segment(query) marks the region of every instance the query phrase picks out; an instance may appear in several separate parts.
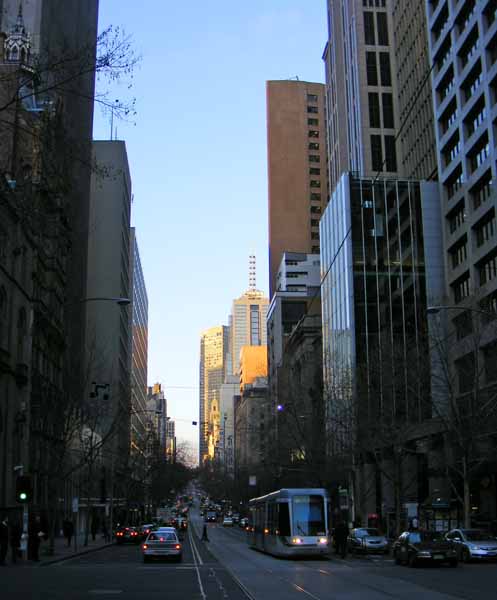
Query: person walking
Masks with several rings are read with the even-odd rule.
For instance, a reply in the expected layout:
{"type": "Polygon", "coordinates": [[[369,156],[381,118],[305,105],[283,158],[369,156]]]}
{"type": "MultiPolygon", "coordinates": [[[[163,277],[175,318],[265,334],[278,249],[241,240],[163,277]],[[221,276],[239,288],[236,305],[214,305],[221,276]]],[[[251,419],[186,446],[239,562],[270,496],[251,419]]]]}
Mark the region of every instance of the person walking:
{"type": "Polygon", "coordinates": [[[12,526],[10,532],[10,540],[12,563],[15,564],[19,556],[20,548],[21,543],[22,529],[19,523],[15,522],[12,526]]]}
{"type": "Polygon", "coordinates": [[[41,540],[45,535],[42,530],[40,516],[36,516],[31,524],[30,530],[28,533],[29,553],[29,557],[31,561],[39,562],[39,549],[41,540]]]}
{"type": "Polygon", "coordinates": [[[108,529],[107,522],[108,521],[104,520],[102,526],[102,535],[105,542],[108,543],[110,542],[110,538],[108,529]]]}
{"type": "Polygon", "coordinates": [[[5,515],[0,523],[0,566],[4,566],[8,548],[9,532],[8,523],[8,519],[5,515]]]}
{"type": "Polygon", "coordinates": [[[63,522],[63,534],[67,541],[67,547],[71,547],[71,542],[73,535],[74,529],[72,521],[66,518],[63,522]]]}
{"type": "Polygon", "coordinates": [[[336,551],[341,557],[343,560],[346,556],[347,550],[347,539],[349,534],[349,530],[348,526],[345,521],[340,521],[337,525],[335,529],[336,551]]]}

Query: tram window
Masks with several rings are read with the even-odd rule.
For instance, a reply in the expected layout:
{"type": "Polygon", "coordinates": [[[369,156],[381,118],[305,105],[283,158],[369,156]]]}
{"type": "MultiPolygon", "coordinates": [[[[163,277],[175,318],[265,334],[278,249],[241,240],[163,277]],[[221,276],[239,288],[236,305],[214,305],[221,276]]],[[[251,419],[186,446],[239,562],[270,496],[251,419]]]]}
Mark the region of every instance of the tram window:
{"type": "Polygon", "coordinates": [[[267,527],[269,531],[270,535],[275,533],[276,525],[277,525],[276,520],[276,506],[274,502],[270,502],[269,504],[268,502],[268,510],[267,527]]]}
{"type": "Polygon", "coordinates": [[[294,534],[308,536],[325,535],[326,531],[324,509],[324,500],[322,496],[314,495],[303,495],[293,497],[293,516],[294,534]]]}
{"type": "Polygon", "coordinates": [[[289,505],[286,501],[285,503],[278,503],[278,525],[279,535],[284,536],[290,536],[291,534],[290,526],[289,505]]]}

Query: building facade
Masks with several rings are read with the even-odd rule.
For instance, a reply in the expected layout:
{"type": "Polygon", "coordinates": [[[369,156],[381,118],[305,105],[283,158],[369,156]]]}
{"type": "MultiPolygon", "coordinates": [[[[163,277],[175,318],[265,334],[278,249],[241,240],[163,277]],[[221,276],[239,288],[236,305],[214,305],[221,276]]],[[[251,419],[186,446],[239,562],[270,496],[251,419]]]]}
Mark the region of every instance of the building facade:
{"type": "Polygon", "coordinates": [[[269,249],[270,299],[276,289],[276,276],[284,251],[319,253],[319,220],[328,199],[328,186],[326,172],[326,139],[325,88],[323,84],[288,80],[284,81],[268,81],[266,85],[267,101],[268,188],[269,249]]]}
{"type": "Polygon", "coordinates": [[[227,369],[227,359],[229,355],[229,330],[227,326],[222,325],[208,329],[201,334],[200,345],[199,394],[199,462],[200,466],[210,460],[214,460],[216,449],[219,443],[221,427],[220,414],[220,395],[221,387],[225,380],[227,369]]]}
{"type": "Polygon", "coordinates": [[[220,452],[219,457],[225,471],[230,477],[234,477],[235,467],[235,444],[234,417],[235,405],[240,394],[240,389],[239,378],[232,375],[227,375],[226,379],[221,388],[221,400],[220,404],[221,420],[222,427],[220,445],[220,452]]]}
{"type": "Polygon", "coordinates": [[[402,164],[400,157],[400,145],[396,140],[399,123],[399,91],[395,75],[396,71],[392,0],[379,0],[373,3],[360,0],[327,0],[328,16],[328,39],[323,55],[325,64],[326,84],[329,187],[331,193],[337,185],[343,172],[350,171],[366,176],[375,176],[378,172],[392,175],[401,171],[402,164]]]}
{"type": "MultiPolygon", "coordinates": [[[[439,210],[438,184],[397,180],[376,180],[344,174],[335,190],[321,222],[322,262],[323,380],[328,449],[329,456],[375,456],[378,449],[383,458],[383,448],[393,446],[410,456],[406,447],[416,436],[416,427],[432,417],[431,399],[430,326],[426,308],[443,297],[443,265],[439,210]]],[[[354,515],[378,514],[386,518],[394,509],[390,467],[382,459],[354,466],[355,482],[341,482],[354,490],[354,515]]],[[[423,502],[428,494],[427,479],[413,476],[412,481],[424,482],[424,487],[403,489],[403,501],[423,502]]]]}
{"type": "Polygon", "coordinates": [[[131,367],[131,412],[130,449],[131,453],[144,457],[146,448],[147,426],[147,388],[148,366],[148,298],[135,229],[133,226],[130,231],[130,257],[132,292],[132,336],[131,367]]]}

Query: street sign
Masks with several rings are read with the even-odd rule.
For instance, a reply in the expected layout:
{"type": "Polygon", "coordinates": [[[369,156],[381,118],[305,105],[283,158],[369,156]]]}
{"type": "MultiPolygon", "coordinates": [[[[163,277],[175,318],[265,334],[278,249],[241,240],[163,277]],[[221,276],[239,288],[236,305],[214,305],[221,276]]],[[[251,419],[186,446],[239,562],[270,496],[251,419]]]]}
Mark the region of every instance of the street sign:
{"type": "Polygon", "coordinates": [[[251,475],[250,477],[249,475],[249,486],[256,486],[257,484],[257,479],[255,475],[251,475]]]}
{"type": "Polygon", "coordinates": [[[74,513],[78,513],[79,511],[79,498],[77,497],[73,497],[72,502],[72,512],[74,513]]]}

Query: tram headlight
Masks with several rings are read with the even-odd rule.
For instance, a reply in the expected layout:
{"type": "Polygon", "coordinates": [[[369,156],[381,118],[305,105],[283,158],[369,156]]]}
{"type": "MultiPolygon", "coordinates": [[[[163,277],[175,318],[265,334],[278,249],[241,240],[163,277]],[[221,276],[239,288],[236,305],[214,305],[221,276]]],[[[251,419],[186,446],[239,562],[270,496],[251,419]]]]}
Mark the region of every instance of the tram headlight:
{"type": "Polygon", "coordinates": [[[328,542],[327,538],[322,538],[324,537],[320,538],[319,539],[319,544],[323,544],[322,545],[329,543],[328,542]]]}
{"type": "Polygon", "coordinates": [[[300,538],[293,538],[292,541],[293,544],[300,544],[302,543],[302,539],[300,538]]]}

